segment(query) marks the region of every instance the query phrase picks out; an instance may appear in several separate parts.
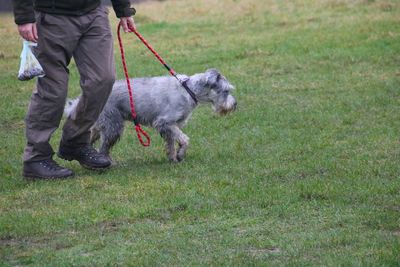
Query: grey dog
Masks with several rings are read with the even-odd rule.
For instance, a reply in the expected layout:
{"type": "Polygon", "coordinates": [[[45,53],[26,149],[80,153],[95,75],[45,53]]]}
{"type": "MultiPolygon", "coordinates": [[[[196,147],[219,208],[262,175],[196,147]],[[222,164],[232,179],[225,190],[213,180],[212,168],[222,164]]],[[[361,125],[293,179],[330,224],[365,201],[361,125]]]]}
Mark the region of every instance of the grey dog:
{"type": "MultiPolygon", "coordinates": [[[[181,130],[190,118],[193,111],[197,105],[190,95],[184,89],[180,83],[172,76],[163,76],[161,77],[137,78],[130,80],[133,87],[133,96],[137,120],[141,124],[155,128],[166,142],[167,155],[170,161],[178,162],[184,159],[189,143],[189,138],[181,130]]],[[[109,156],[110,150],[122,135],[125,121],[133,121],[130,108],[129,95],[125,79],[116,82],[106,104],[97,121],[91,129],[91,144],[100,138],[100,145],[99,152],[109,156]]],[[[224,115],[236,109],[237,103],[231,93],[234,88],[222,74],[217,69],[210,69],[205,72],[190,76],[178,75],[179,79],[186,80],[187,85],[194,93],[199,103],[211,103],[215,112],[224,115]]],[[[79,98],[68,101],[65,110],[65,115],[73,117],[79,98]]]]}

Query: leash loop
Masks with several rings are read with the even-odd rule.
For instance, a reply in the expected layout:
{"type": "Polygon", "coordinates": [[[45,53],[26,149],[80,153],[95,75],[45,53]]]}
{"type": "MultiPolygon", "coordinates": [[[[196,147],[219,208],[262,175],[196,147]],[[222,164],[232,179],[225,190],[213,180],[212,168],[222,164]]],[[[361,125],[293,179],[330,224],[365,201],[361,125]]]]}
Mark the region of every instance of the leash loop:
{"type": "Polygon", "coordinates": [[[147,132],[146,132],[142,129],[140,124],[136,125],[135,126],[135,131],[136,129],[137,136],[141,144],[146,147],[149,146],[150,146],[151,140],[147,132]],[[144,142],[142,135],[147,140],[145,141],[144,142]]]}

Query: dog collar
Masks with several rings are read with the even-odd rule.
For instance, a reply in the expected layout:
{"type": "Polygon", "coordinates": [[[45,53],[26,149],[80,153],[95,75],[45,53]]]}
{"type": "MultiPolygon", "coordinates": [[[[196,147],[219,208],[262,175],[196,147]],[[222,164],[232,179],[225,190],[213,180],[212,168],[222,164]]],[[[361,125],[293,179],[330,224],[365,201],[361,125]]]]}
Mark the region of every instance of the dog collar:
{"type": "Polygon", "coordinates": [[[198,101],[194,92],[188,87],[187,83],[189,80],[189,78],[187,77],[184,79],[182,79],[178,78],[178,80],[182,86],[187,92],[191,97],[196,105],[198,104],[198,101]]]}

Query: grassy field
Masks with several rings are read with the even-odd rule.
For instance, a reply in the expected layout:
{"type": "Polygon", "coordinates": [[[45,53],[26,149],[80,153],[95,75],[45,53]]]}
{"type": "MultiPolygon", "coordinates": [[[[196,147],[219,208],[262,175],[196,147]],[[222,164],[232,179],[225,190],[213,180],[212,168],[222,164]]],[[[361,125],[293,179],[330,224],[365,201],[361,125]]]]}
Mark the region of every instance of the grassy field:
{"type": "MultiPolygon", "coordinates": [[[[27,183],[21,177],[22,155],[25,141],[23,119],[35,82],[17,82],[16,75],[22,45],[11,15],[1,15],[0,20],[0,252],[1,266],[31,265],[42,266],[162,265],[167,266],[238,265],[275,266],[400,266],[400,2],[396,0],[298,0],[291,1],[258,0],[177,0],[137,4],[138,14],[136,18],[139,30],[170,64],[178,71],[191,74],[216,66],[236,87],[238,111],[227,117],[217,117],[207,105],[196,110],[185,131],[192,139],[185,163],[171,165],[166,158],[162,141],[152,129],[148,129],[154,141],[150,148],[140,147],[131,126],[112,152],[118,166],[106,172],[98,174],[83,169],[76,163],[57,161],[75,171],[77,175],[73,180],[27,183]]],[[[131,76],[165,75],[165,71],[133,35],[124,35],[131,76]]],[[[76,68],[72,63],[69,97],[79,95],[79,78],[76,68]]],[[[123,78],[118,51],[115,50],[119,78],[123,78]]],[[[58,130],[51,141],[56,150],[60,136],[58,130]]],[[[117,21],[111,13],[111,23],[115,29],[117,21]]]]}

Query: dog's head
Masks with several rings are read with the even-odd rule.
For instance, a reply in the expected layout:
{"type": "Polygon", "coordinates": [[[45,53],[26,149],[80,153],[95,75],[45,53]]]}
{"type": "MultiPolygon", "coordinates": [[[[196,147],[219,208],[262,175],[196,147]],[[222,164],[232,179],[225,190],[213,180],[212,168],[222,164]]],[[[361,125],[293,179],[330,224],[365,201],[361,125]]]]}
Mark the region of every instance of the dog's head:
{"type": "Polygon", "coordinates": [[[234,96],[231,94],[234,87],[218,70],[214,69],[209,69],[203,74],[201,78],[203,86],[203,91],[199,97],[200,101],[211,102],[213,106],[214,111],[221,115],[225,115],[235,110],[237,106],[237,102],[234,96]]]}

